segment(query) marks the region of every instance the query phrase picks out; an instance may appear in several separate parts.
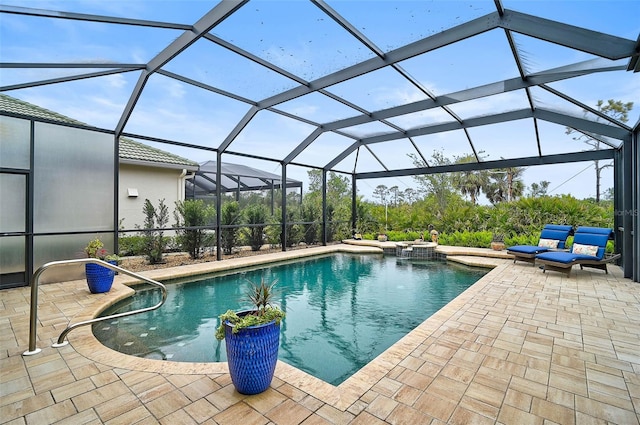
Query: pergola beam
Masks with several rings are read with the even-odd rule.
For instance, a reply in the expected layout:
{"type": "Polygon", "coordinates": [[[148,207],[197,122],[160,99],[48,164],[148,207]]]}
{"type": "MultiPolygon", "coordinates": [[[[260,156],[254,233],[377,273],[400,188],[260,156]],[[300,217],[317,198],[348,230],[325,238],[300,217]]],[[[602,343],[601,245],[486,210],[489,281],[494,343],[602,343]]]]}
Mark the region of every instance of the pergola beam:
{"type": "MultiPolygon", "coordinates": [[[[126,68],[122,69],[114,69],[83,74],[79,74],[75,75],[56,78],[31,82],[0,87],[0,92],[29,88],[40,86],[55,84],[66,82],[77,81],[85,79],[100,77],[134,71],[136,68],[126,68]]],[[[136,70],[143,69],[145,68],[143,67],[136,70]]]]}
{"type": "Polygon", "coordinates": [[[415,129],[400,133],[390,133],[361,139],[346,149],[324,167],[330,169],[346,158],[359,146],[396,140],[411,137],[419,136],[494,124],[529,118],[535,118],[592,133],[610,137],[624,141],[630,137],[630,132],[614,126],[596,122],[581,118],[569,116],[564,114],[540,108],[534,110],[524,109],[503,113],[478,117],[465,120],[463,124],[453,122],[433,125],[415,129]]]}
{"type": "Polygon", "coordinates": [[[444,173],[481,170],[547,165],[587,161],[598,160],[606,160],[613,159],[616,151],[615,149],[607,149],[605,150],[592,150],[580,152],[541,156],[528,157],[479,162],[475,163],[464,163],[439,166],[372,172],[356,173],[356,179],[366,179],[411,176],[444,173]]]}
{"type": "Polygon", "coordinates": [[[294,159],[307,147],[321,135],[325,131],[320,127],[315,130],[301,143],[288,155],[284,158],[283,163],[286,164],[290,163],[294,159]]]}
{"type": "Polygon", "coordinates": [[[537,108],[534,112],[534,117],[540,119],[587,132],[606,136],[623,141],[628,140],[631,136],[631,132],[619,127],[572,116],[557,112],[541,108],[537,108]]]}
{"type": "Polygon", "coordinates": [[[229,0],[221,2],[207,13],[188,30],[184,32],[157,55],[150,60],[135,86],[127,104],[116,127],[116,137],[122,132],[144,88],[149,77],[176,56],[193,44],[230,15],[236,10],[245,4],[249,0],[229,0]]]}
{"type": "Polygon", "coordinates": [[[400,139],[408,137],[413,137],[450,131],[485,125],[494,124],[509,121],[523,119],[532,117],[532,113],[528,108],[494,115],[473,118],[466,120],[462,123],[456,122],[443,123],[410,130],[403,132],[395,132],[361,139],[346,149],[324,167],[328,169],[332,168],[352,153],[356,149],[360,146],[376,143],[386,142],[400,139]]]}
{"type": "Polygon", "coordinates": [[[193,27],[189,25],[165,22],[106,16],[47,10],[13,6],[0,5],[0,13],[6,13],[48,18],[75,20],[90,22],[94,22],[138,26],[158,28],[182,30],[191,30],[193,27]]]}
{"type": "Polygon", "coordinates": [[[415,42],[386,53],[385,58],[375,57],[315,80],[304,86],[297,87],[266,99],[260,102],[263,106],[274,106],[312,92],[324,89],[330,86],[379,69],[391,64],[416,56],[493,29],[498,26],[498,13],[492,13],[415,42]]]}
{"type": "Polygon", "coordinates": [[[251,120],[259,111],[259,107],[254,106],[246,113],[240,121],[234,128],[231,132],[220,145],[217,150],[221,153],[226,151],[229,146],[237,136],[251,120]]]}
{"type": "Polygon", "coordinates": [[[567,95],[544,84],[540,84],[539,87],[577,106],[597,116],[601,119],[623,128],[630,132],[632,128],[625,124],[609,116],[602,112],[574,99],[567,95]]]}
{"type": "Polygon", "coordinates": [[[595,72],[616,71],[624,69],[624,64],[594,69],[591,66],[592,60],[571,65],[571,68],[565,67],[557,68],[529,76],[526,81],[517,77],[442,95],[435,99],[427,99],[374,112],[370,115],[358,116],[322,124],[326,132],[362,124],[377,120],[385,119],[425,110],[472,100],[536,86],[541,84],[550,83],[572,77],[591,74],[595,72]]]}
{"type": "Polygon", "coordinates": [[[630,40],[546,19],[506,9],[499,25],[505,29],[563,46],[613,60],[627,58],[635,53],[635,42],[630,40]]]}
{"type": "Polygon", "coordinates": [[[13,62],[2,62],[0,65],[0,69],[4,68],[5,69],[79,69],[88,68],[92,69],[107,68],[114,69],[112,68],[137,70],[144,69],[147,64],[139,64],[100,62],[92,63],[94,62],[64,63],[35,63],[13,62]]]}

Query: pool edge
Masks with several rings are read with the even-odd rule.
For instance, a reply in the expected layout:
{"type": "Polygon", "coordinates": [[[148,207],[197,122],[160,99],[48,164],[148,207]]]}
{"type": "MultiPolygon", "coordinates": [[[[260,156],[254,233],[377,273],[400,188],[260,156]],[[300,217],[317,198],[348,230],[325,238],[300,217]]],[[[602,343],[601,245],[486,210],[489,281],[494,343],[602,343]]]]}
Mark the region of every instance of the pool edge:
{"type": "MultiPolygon", "coordinates": [[[[279,381],[292,385],[324,402],[329,403],[342,410],[346,410],[349,406],[373,387],[385,375],[421,344],[428,335],[434,333],[451,317],[460,309],[459,305],[466,302],[491,281],[491,276],[506,266],[493,259],[491,264],[481,264],[482,267],[494,267],[488,273],[394,344],[338,386],[330,384],[280,360],[277,365],[272,386],[277,386],[279,381]]],[[[221,375],[228,374],[227,362],[203,363],[192,363],[140,358],[121,353],[104,346],[93,334],[90,327],[84,327],[70,333],[68,339],[74,349],[80,354],[98,363],[124,369],[151,373],[221,375]]],[[[332,245],[332,246],[313,248],[253,257],[248,257],[247,261],[234,261],[234,264],[202,263],[210,267],[197,267],[201,272],[196,272],[192,269],[176,273],[177,269],[162,269],[140,273],[146,276],[159,280],[189,276],[263,264],[275,263],[288,260],[339,252],[381,254],[381,250],[349,245],[332,245]]],[[[134,282],[124,276],[118,276],[110,293],[85,308],[73,318],[72,322],[94,318],[107,307],[132,293],[129,285],[134,282]]]]}

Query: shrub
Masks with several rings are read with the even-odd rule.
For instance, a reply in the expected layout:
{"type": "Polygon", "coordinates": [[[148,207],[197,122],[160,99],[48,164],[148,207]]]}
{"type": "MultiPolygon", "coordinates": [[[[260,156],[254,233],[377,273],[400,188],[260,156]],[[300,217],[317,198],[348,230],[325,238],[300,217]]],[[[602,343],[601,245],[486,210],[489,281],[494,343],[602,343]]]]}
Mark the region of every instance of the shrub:
{"type": "Polygon", "coordinates": [[[303,222],[308,223],[303,225],[303,239],[305,243],[309,245],[317,242],[321,227],[319,223],[321,214],[318,210],[315,205],[310,202],[302,202],[301,209],[301,218],[303,222]]]}
{"type": "MultiPolygon", "coordinates": [[[[119,251],[118,255],[122,257],[127,256],[145,256],[145,243],[144,236],[138,235],[128,235],[119,237],[119,251]]],[[[162,243],[164,247],[164,253],[170,252],[178,250],[175,245],[174,237],[167,236],[163,236],[163,240],[162,243]]]]}
{"type": "MultiPolygon", "coordinates": [[[[240,211],[238,201],[227,201],[222,205],[221,212],[221,225],[236,225],[242,223],[242,215],[240,211]]],[[[221,241],[223,252],[226,254],[231,254],[233,249],[237,245],[238,235],[238,227],[226,227],[221,229],[221,241]]]]}
{"type": "Polygon", "coordinates": [[[271,247],[279,246],[281,243],[281,224],[279,224],[277,218],[272,216],[271,222],[272,221],[276,223],[268,226],[265,230],[267,243],[271,245],[271,247]]]}
{"type": "MultiPolygon", "coordinates": [[[[299,220],[299,208],[295,206],[287,208],[286,240],[284,244],[288,247],[295,246],[301,239],[301,226],[298,224],[292,224],[299,220]]],[[[280,225],[278,226],[271,226],[267,231],[267,236],[271,244],[277,243],[280,244],[282,240],[282,213],[279,207],[274,214],[274,221],[280,225]]]]}
{"type": "Polygon", "coordinates": [[[182,228],[176,231],[177,235],[176,240],[181,249],[189,253],[191,259],[195,259],[200,257],[204,246],[210,239],[204,226],[209,225],[211,220],[216,215],[213,206],[207,206],[203,200],[186,200],[176,202],[176,208],[174,212],[174,217],[176,221],[175,226],[182,228]]]}
{"type": "Polygon", "coordinates": [[[244,214],[246,223],[252,225],[245,230],[248,241],[253,251],[259,251],[263,244],[264,244],[265,236],[264,232],[266,223],[269,215],[267,208],[264,204],[252,204],[244,210],[244,214]]]}
{"type": "Polygon", "coordinates": [[[539,235],[540,237],[539,231],[538,233],[524,234],[514,235],[510,237],[506,237],[504,241],[507,247],[518,245],[537,245],[539,241],[539,235]]]}
{"type": "MultiPolygon", "coordinates": [[[[388,241],[400,242],[401,241],[413,241],[420,238],[420,233],[413,231],[387,231],[386,234],[388,238],[388,241]]],[[[377,239],[377,235],[376,233],[375,239],[377,239]]]]}
{"type": "MultiPolygon", "coordinates": [[[[484,232],[498,231],[503,234],[506,247],[523,244],[534,245],[538,243],[540,233],[545,224],[566,224],[574,226],[613,227],[613,204],[609,202],[596,203],[589,200],[579,200],[569,195],[550,197],[524,198],[511,202],[502,202],[495,205],[474,205],[469,202],[454,197],[450,199],[442,214],[434,214],[434,205],[431,198],[427,197],[406,207],[395,207],[389,211],[389,227],[394,230],[400,227],[418,229],[427,228],[430,223],[440,232],[440,244],[447,245],[489,247],[491,240],[484,232]],[[402,219],[395,216],[402,211],[402,219]]],[[[384,227],[384,206],[372,205],[371,209],[375,212],[378,227],[384,227]]],[[[410,239],[406,236],[397,237],[391,229],[387,234],[390,240],[410,239]]],[[[377,239],[377,233],[368,232],[362,235],[364,239],[377,239]]],[[[425,239],[428,239],[425,231],[425,239]]]]}
{"type": "Polygon", "coordinates": [[[450,233],[440,233],[439,238],[439,243],[444,245],[489,248],[493,239],[493,232],[489,231],[471,232],[456,232],[450,233]]]}
{"type": "Polygon", "coordinates": [[[167,240],[164,237],[162,228],[165,227],[168,221],[168,209],[164,203],[164,199],[159,200],[157,209],[147,198],[142,209],[145,216],[144,229],[140,235],[142,238],[142,250],[147,259],[150,264],[157,264],[163,262],[163,254],[167,244],[167,240]]]}
{"type": "Polygon", "coordinates": [[[144,244],[145,244],[143,236],[135,235],[121,236],[118,241],[119,251],[119,256],[133,256],[144,255],[144,244]]]}

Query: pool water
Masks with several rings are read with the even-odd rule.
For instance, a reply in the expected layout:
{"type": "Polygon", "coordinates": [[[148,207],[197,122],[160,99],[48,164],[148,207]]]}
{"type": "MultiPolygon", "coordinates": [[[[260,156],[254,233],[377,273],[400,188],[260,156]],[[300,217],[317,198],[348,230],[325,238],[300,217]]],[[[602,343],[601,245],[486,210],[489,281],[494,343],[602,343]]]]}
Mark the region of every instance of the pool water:
{"type": "MultiPolygon", "coordinates": [[[[141,357],[184,362],[212,362],[227,361],[224,342],[216,341],[214,334],[219,322],[218,316],[226,311],[251,308],[244,300],[250,281],[255,282],[277,280],[275,300],[288,314],[281,324],[279,359],[327,382],[338,385],[393,344],[487,273],[487,269],[479,269],[437,261],[400,260],[391,256],[338,254],[227,275],[176,283],[167,282],[168,296],[166,303],[158,310],[93,325],[93,332],[104,345],[121,352],[141,357]]],[[[160,300],[159,290],[142,290],[131,298],[124,300],[102,313],[106,315],[153,305],[160,300]]]]}

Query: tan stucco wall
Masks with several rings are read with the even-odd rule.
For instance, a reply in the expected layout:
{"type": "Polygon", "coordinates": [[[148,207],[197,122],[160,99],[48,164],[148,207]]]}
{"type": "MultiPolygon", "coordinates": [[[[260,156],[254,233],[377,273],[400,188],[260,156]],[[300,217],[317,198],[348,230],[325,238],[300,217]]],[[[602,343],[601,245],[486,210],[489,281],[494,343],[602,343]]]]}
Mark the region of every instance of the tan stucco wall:
{"type": "Polygon", "coordinates": [[[145,217],[143,213],[143,206],[146,198],[150,200],[154,207],[158,207],[159,202],[162,198],[169,211],[169,221],[168,225],[172,225],[174,220],[173,215],[176,200],[184,200],[184,181],[182,177],[183,170],[160,168],[128,164],[120,164],[119,179],[119,217],[122,221],[120,227],[126,229],[134,229],[136,225],[143,226],[145,217]],[[130,188],[137,189],[138,197],[129,197],[128,192],[130,188]]]}

